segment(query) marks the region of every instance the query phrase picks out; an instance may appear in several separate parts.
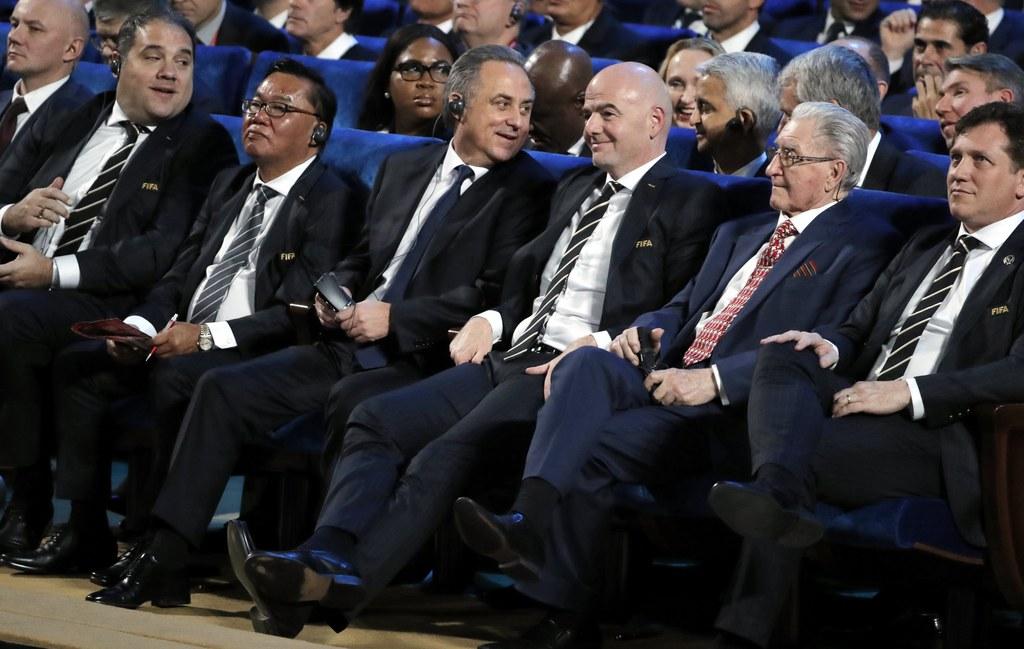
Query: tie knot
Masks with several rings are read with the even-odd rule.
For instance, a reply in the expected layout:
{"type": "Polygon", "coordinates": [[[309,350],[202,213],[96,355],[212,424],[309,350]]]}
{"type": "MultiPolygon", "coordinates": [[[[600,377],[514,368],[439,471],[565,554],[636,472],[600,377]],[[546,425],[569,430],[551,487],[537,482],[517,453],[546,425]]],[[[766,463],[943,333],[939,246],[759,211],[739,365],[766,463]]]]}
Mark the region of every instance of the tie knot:
{"type": "Polygon", "coordinates": [[[148,133],[149,129],[147,127],[136,124],[128,120],[123,120],[117,123],[118,125],[125,129],[129,142],[135,142],[137,139],[140,133],[148,133]]]}
{"type": "Polygon", "coordinates": [[[268,200],[278,195],[278,192],[265,184],[261,184],[256,189],[257,196],[256,197],[256,201],[258,205],[265,205],[268,200]]]}
{"type": "Polygon", "coordinates": [[[601,201],[610,199],[615,194],[622,190],[625,187],[617,181],[609,180],[604,185],[602,189],[600,199],[601,201]]]}
{"type": "Polygon", "coordinates": [[[961,235],[957,241],[957,248],[962,248],[965,253],[967,253],[981,246],[982,242],[975,238],[969,235],[961,235]]]}
{"type": "Polygon", "coordinates": [[[452,171],[456,174],[455,183],[456,186],[461,186],[462,183],[469,179],[473,179],[475,175],[474,171],[467,165],[462,164],[455,167],[452,171]]]}
{"type": "Polygon", "coordinates": [[[19,97],[11,101],[7,109],[10,112],[15,116],[22,114],[28,110],[27,105],[23,97],[19,97]]]}
{"type": "Polygon", "coordinates": [[[795,236],[799,233],[796,227],[792,223],[790,219],[786,218],[777,226],[773,235],[773,238],[783,239],[788,237],[795,236]]]}

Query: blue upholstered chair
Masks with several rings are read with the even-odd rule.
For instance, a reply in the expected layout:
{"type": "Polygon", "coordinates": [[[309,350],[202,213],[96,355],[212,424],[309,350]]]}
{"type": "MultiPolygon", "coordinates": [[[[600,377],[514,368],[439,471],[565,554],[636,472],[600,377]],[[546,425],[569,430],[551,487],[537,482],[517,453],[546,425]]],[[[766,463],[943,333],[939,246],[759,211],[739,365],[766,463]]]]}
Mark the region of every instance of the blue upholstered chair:
{"type": "Polygon", "coordinates": [[[87,88],[94,93],[98,94],[104,92],[114,89],[116,85],[116,79],[111,72],[110,68],[106,64],[98,63],[80,62],[72,73],[71,79],[87,88]]]}
{"type": "Polygon", "coordinates": [[[821,46],[818,43],[771,37],[769,41],[786,52],[792,58],[821,46]]]}
{"type": "Polygon", "coordinates": [[[575,169],[585,166],[590,166],[592,163],[591,159],[586,157],[579,157],[536,151],[529,151],[529,155],[546,169],[553,178],[559,179],[567,173],[575,169]]]}
{"type": "Polygon", "coordinates": [[[762,14],[777,20],[783,19],[789,17],[803,16],[815,13],[817,6],[816,0],[765,0],[762,9],[762,14]]]}
{"type": "Polygon", "coordinates": [[[933,152],[910,149],[906,151],[907,154],[930,164],[940,169],[945,172],[949,169],[950,159],[947,154],[933,153],[933,152]]]}
{"type": "Polygon", "coordinates": [[[597,57],[591,57],[593,74],[596,74],[605,68],[620,62],[618,59],[614,59],[597,57]]]}
{"type": "Polygon", "coordinates": [[[379,36],[357,35],[355,37],[359,44],[371,50],[379,57],[383,50],[387,41],[387,37],[379,36]]]}
{"type": "Polygon", "coordinates": [[[947,149],[937,121],[911,117],[882,114],[881,119],[882,129],[887,135],[893,145],[902,150],[908,150],[912,149],[940,154],[947,154],[947,149]]]}
{"type": "Polygon", "coordinates": [[[362,14],[356,27],[357,33],[373,36],[378,36],[385,33],[398,25],[398,21],[400,14],[400,4],[394,0],[364,0],[362,14]]]}
{"type": "Polygon", "coordinates": [[[249,70],[253,56],[248,49],[238,46],[212,46],[198,45],[196,51],[193,103],[212,114],[241,115],[242,94],[249,76],[249,70]]]}
{"type": "Polygon", "coordinates": [[[714,167],[711,158],[697,151],[696,137],[695,130],[673,127],[670,131],[666,148],[667,153],[678,168],[699,171],[712,171],[714,167]]]}

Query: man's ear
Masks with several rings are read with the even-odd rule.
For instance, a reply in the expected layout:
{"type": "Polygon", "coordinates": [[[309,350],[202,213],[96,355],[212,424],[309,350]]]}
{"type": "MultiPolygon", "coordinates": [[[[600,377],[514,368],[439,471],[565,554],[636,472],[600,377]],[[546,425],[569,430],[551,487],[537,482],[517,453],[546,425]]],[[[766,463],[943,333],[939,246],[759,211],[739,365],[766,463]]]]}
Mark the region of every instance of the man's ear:
{"type": "Polygon", "coordinates": [[[336,6],[333,15],[335,24],[339,25],[344,29],[352,13],[352,9],[342,9],[336,6]]]}
{"type": "Polygon", "coordinates": [[[982,54],[987,53],[988,49],[987,44],[988,43],[980,42],[975,44],[969,49],[968,54],[982,54]]]}
{"type": "Polygon", "coordinates": [[[62,57],[62,62],[67,63],[78,60],[81,56],[86,43],[85,38],[74,38],[68,45],[62,57]]]}
{"type": "Polygon", "coordinates": [[[740,121],[744,133],[748,134],[754,131],[757,125],[757,116],[749,107],[744,107],[736,111],[736,116],[740,121]]]}

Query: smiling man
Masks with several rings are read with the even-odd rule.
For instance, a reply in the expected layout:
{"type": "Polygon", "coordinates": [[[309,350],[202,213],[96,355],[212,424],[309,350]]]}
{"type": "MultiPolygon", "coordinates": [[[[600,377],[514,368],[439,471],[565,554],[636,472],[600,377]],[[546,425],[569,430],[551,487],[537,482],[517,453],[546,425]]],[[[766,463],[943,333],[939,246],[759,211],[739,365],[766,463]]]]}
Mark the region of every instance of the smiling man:
{"type": "Polygon", "coordinates": [[[288,15],[285,25],[285,30],[300,42],[303,54],[325,59],[365,60],[372,61],[376,60],[376,53],[362,45],[349,33],[362,11],[362,0],[290,0],[288,15]]]}
{"type": "Polygon", "coordinates": [[[46,416],[51,396],[47,372],[55,353],[76,338],[69,328],[73,322],[123,316],[170,267],[214,176],[222,169],[238,162],[228,134],[207,115],[191,107],[194,42],[190,24],[166,10],[133,16],[120,31],[117,90],[96,97],[56,124],[35,123],[0,160],[0,244],[13,259],[0,265],[0,288],[0,302],[0,436],[0,467],[14,467],[15,505],[8,507],[0,533],[0,545],[6,550],[35,548],[50,514],[49,454],[40,440],[49,438],[46,416]]]}
{"type": "Polygon", "coordinates": [[[984,547],[977,448],[966,421],[978,404],[1015,402],[1024,398],[1019,372],[1024,344],[1018,325],[1022,312],[1022,263],[1024,246],[1024,108],[999,101],[974,109],[957,123],[948,176],[950,214],[960,223],[925,228],[915,234],[843,325],[782,333],[764,340],[751,387],[748,425],[755,482],[715,484],[709,499],[713,510],[745,540],[733,591],[717,625],[759,646],[767,646],[776,620],[798,574],[802,550],[820,539],[823,529],[812,513],[818,499],[849,510],[893,497],[917,496],[947,500],[960,533],[970,544],[984,547]]]}
{"type": "Polygon", "coordinates": [[[956,125],[961,118],[976,107],[990,102],[1003,102],[1024,104],[1024,71],[1010,59],[1000,54],[979,54],[948,59],[945,64],[946,76],[942,86],[941,94],[935,108],[947,147],[951,147],[956,135],[956,125]]]}

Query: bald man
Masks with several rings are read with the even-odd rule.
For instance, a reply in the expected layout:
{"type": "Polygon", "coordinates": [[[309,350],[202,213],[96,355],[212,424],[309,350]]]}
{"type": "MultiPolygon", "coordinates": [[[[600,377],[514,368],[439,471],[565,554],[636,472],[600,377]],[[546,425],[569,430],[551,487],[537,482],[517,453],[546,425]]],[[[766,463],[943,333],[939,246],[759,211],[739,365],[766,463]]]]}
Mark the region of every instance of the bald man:
{"type": "Polygon", "coordinates": [[[242,528],[234,524],[228,536],[233,566],[264,614],[277,621],[265,628],[294,633],[305,609],[271,602],[316,602],[341,610],[346,621],[358,613],[434,533],[472,477],[508,474],[515,466],[509,461],[524,450],[546,390],[548,373],[567,351],[583,346],[605,347],[637,314],[660,305],[697,270],[722,207],[718,189],[706,180],[678,173],[664,153],[673,110],[666,88],[657,73],[641,64],[623,63],[605,69],[595,77],[586,90],[586,139],[593,151],[593,165],[570,173],[557,188],[547,230],[520,250],[510,263],[501,306],[471,318],[449,345],[455,367],[419,383],[364,402],[349,418],[347,428],[333,428],[328,446],[333,466],[331,482],[315,534],[295,552],[249,552],[252,546],[242,528]]]}
{"type": "Polygon", "coordinates": [[[89,36],[88,18],[78,0],[20,0],[13,10],[5,60],[7,70],[20,78],[12,90],[0,93],[0,156],[4,153],[22,132],[36,124],[53,127],[62,116],[79,106],[93,95],[90,91],[69,79],[71,73],[82,55],[89,36]]]}
{"type": "Polygon", "coordinates": [[[584,122],[582,110],[585,90],[593,75],[591,58],[582,48],[564,41],[548,41],[538,46],[526,61],[526,69],[535,90],[535,101],[531,118],[530,136],[533,149],[540,151],[578,156],[586,150],[583,135],[584,122]]]}

